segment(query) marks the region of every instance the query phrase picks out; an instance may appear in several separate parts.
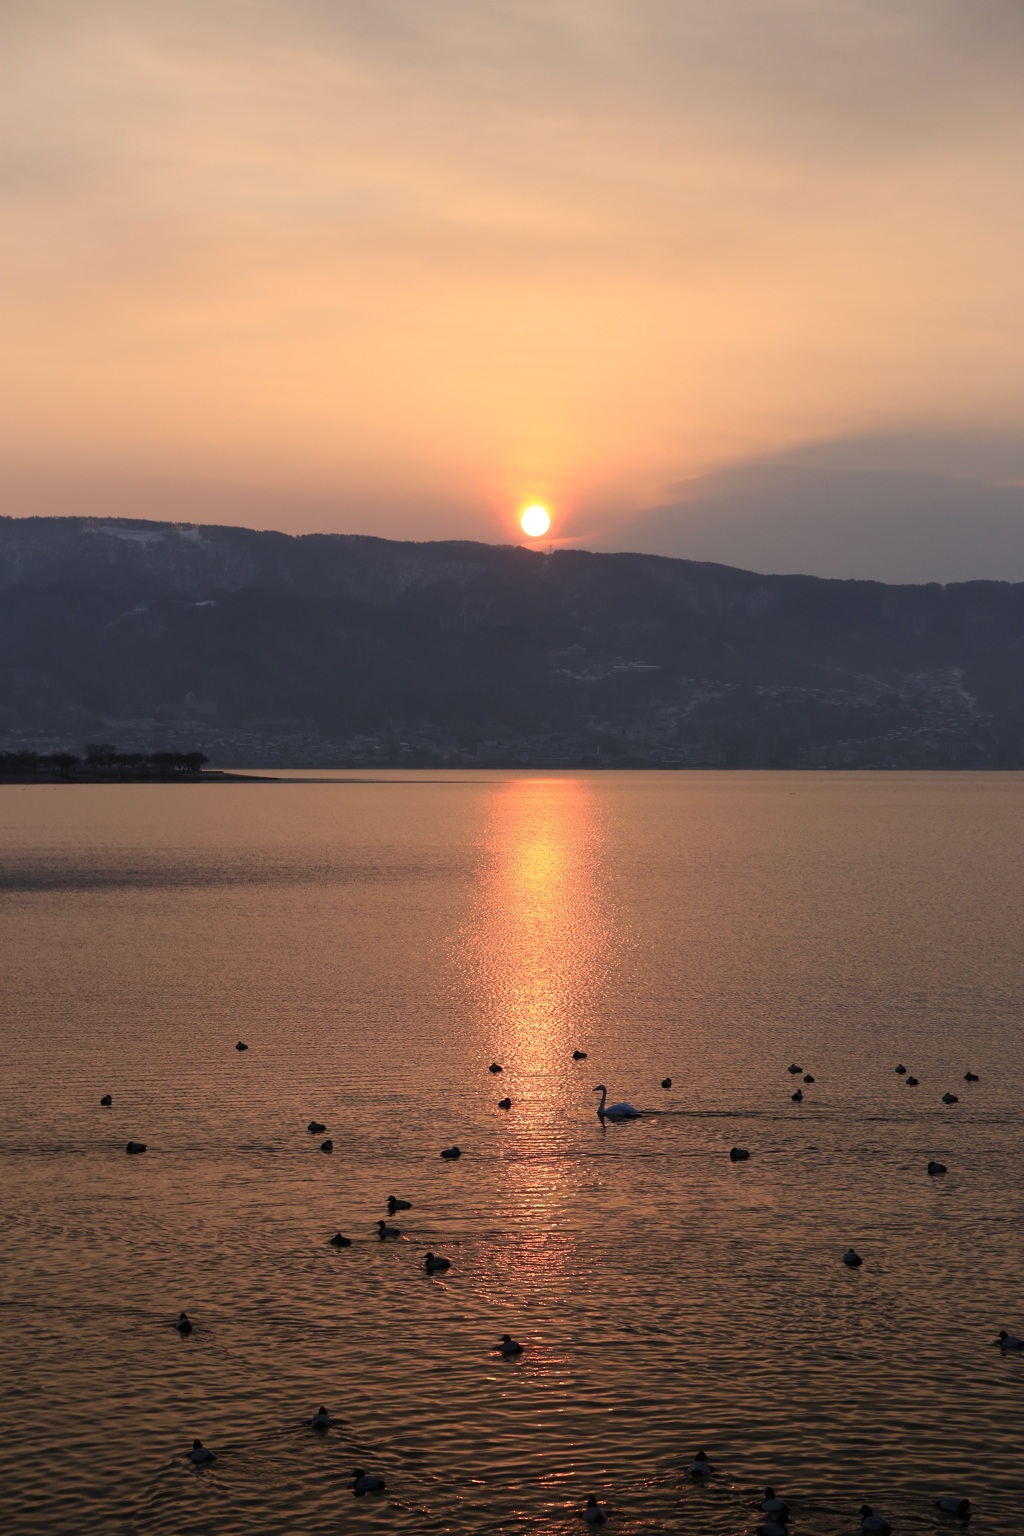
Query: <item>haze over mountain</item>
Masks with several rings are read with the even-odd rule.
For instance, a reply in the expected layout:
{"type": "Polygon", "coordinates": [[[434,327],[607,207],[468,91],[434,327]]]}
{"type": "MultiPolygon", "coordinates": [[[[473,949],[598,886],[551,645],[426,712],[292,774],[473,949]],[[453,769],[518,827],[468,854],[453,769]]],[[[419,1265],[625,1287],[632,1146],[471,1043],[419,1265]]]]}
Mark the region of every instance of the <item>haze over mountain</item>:
{"type": "Polygon", "coordinates": [[[647,555],[538,550],[464,542],[402,543],[357,536],[307,535],[127,520],[0,518],[0,746],[54,749],[105,739],[132,750],[201,749],[220,763],[561,763],[738,766],[1024,766],[1024,585],[994,582],[909,586],[771,575],[647,555]]]}

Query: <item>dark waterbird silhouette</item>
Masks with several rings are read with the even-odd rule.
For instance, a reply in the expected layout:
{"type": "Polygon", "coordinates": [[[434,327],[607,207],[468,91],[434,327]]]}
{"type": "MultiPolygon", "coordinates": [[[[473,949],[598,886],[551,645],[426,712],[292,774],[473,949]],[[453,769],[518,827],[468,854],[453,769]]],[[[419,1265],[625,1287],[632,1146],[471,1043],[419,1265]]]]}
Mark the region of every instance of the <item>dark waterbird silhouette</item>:
{"type": "Polygon", "coordinates": [[[325,1430],[331,1426],[332,1420],[325,1406],[321,1404],[317,1411],[313,1416],[311,1420],[311,1425],[314,1429],[321,1430],[325,1430]]]}
{"type": "Polygon", "coordinates": [[[895,1069],[896,1074],[900,1075],[904,1075],[908,1072],[906,1066],[901,1063],[896,1066],[895,1069]]]}
{"type": "Polygon", "coordinates": [[[980,1080],[978,1075],[968,1070],[964,1077],[964,1081],[969,1082],[977,1082],[980,1080]]]}
{"type": "Polygon", "coordinates": [[[489,1072],[493,1074],[501,1073],[503,1070],[502,1066],[496,1063],[492,1063],[489,1067],[489,1072]]]}
{"type": "Polygon", "coordinates": [[[344,1236],[338,1231],[329,1241],[329,1245],[339,1248],[343,1248],[352,1246],[352,1240],[344,1236]]]}
{"type": "Polygon", "coordinates": [[[523,1353],[523,1346],[512,1338],[508,1333],[502,1335],[501,1341],[494,1348],[494,1352],[499,1352],[506,1358],[517,1356],[523,1353]]]}
{"type": "Polygon", "coordinates": [[[803,1101],[803,1094],[801,1089],[798,1089],[791,1097],[793,1102],[799,1103],[803,1101]]]}
{"type": "Polygon", "coordinates": [[[928,1162],[927,1169],[927,1173],[932,1176],[937,1176],[947,1173],[947,1166],[934,1160],[928,1162]]]}
{"type": "Polygon", "coordinates": [[[182,1311],[175,1322],[173,1327],[182,1335],[189,1335],[192,1331],[192,1325],[186,1313],[182,1311]]]}
{"type": "Polygon", "coordinates": [[[787,1070],[791,1075],[797,1075],[803,1072],[803,1068],[794,1063],[789,1066],[787,1070]]]}
{"type": "Polygon", "coordinates": [[[512,1106],[511,1098],[507,1096],[498,1102],[498,1106],[504,1110],[510,1110],[512,1106]]]}
{"type": "Polygon", "coordinates": [[[125,1149],[128,1154],[137,1154],[144,1153],[147,1149],[147,1144],[134,1141],[129,1141],[125,1149]]]}
{"type": "Polygon", "coordinates": [[[108,1094],[102,1096],[99,1102],[101,1106],[108,1107],[112,1105],[112,1095],[108,1094]]]}
{"type": "Polygon", "coordinates": [[[398,1238],[401,1234],[400,1230],[396,1227],[390,1226],[382,1219],[377,1221],[378,1234],[381,1240],[392,1238],[398,1238]]]}
{"type": "Polygon", "coordinates": [[[919,1080],[913,1076],[908,1076],[906,1079],[906,1086],[916,1086],[919,1084],[919,1080]]]}
{"type": "Polygon", "coordinates": [[[572,1059],[576,1061],[581,1061],[587,1059],[587,1053],[579,1050],[575,1050],[572,1054],[572,1059]]]}
{"type": "Polygon", "coordinates": [[[393,1215],[399,1210],[406,1210],[412,1208],[412,1202],[403,1199],[399,1199],[393,1195],[387,1196],[387,1209],[389,1215],[393,1215]]]}
{"type": "Polygon", "coordinates": [[[699,1449],[687,1470],[689,1475],[696,1478],[701,1478],[711,1475],[713,1468],[704,1449],[699,1449]]]}
{"type": "Polygon", "coordinates": [[[842,1255],[842,1262],[848,1267],[858,1267],[862,1265],[863,1261],[857,1252],[851,1247],[842,1255]]]}
{"type": "Polygon", "coordinates": [[[862,1505],[860,1510],[861,1518],[861,1529],[875,1536],[891,1536],[891,1524],[883,1517],[875,1513],[869,1505],[862,1505]]]}
{"type": "Polygon", "coordinates": [[[752,1154],[746,1149],[735,1146],[730,1149],[729,1156],[731,1161],[736,1162],[748,1160],[752,1154]]]}
{"type": "Polygon", "coordinates": [[[803,1079],[804,1084],[812,1084],[816,1081],[812,1074],[806,1074],[803,1079]]]}
{"type": "Polygon", "coordinates": [[[354,1482],[353,1491],[357,1496],[372,1492],[381,1492],[385,1490],[385,1483],[383,1478],[377,1475],[367,1474],[361,1469],[355,1469],[353,1473],[354,1482]]]}
{"type": "Polygon", "coordinates": [[[660,1081],[662,1089],[669,1089],[673,1086],[671,1077],[667,1077],[660,1081]]]}
{"type": "Polygon", "coordinates": [[[583,1511],[583,1520],[589,1524],[596,1524],[607,1523],[607,1514],[604,1506],[600,1505],[595,1495],[590,1495],[583,1511]]]}
{"type": "Polygon", "coordinates": [[[952,1514],[961,1519],[969,1519],[971,1512],[971,1507],[969,1499],[953,1495],[947,1495],[939,1498],[936,1502],[936,1507],[944,1513],[952,1514]]]}
{"type": "Polygon", "coordinates": [[[326,1130],[326,1125],[316,1120],[311,1120],[307,1127],[308,1132],[312,1134],[323,1134],[326,1130]]]}
{"type": "Polygon", "coordinates": [[[461,1149],[454,1144],[451,1148],[443,1149],[440,1153],[440,1158],[447,1160],[453,1160],[458,1159],[461,1155],[461,1149]]]}
{"type": "Polygon", "coordinates": [[[323,1153],[333,1153],[333,1142],[331,1139],[327,1139],[320,1144],[320,1151],[323,1153]]]}
{"type": "Polygon", "coordinates": [[[958,1097],[947,1091],[942,1097],[942,1101],[944,1104],[951,1105],[959,1102],[958,1097]]]}
{"type": "Polygon", "coordinates": [[[450,1260],[444,1257],[435,1255],[429,1251],[425,1256],[424,1263],[424,1267],[427,1273],[445,1272],[450,1268],[450,1260]]]}
{"type": "Polygon", "coordinates": [[[241,1041],[238,1041],[235,1047],[236,1051],[240,1052],[248,1050],[247,1044],[241,1041]]]}
{"type": "Polygon", "coordinates": [[[216,1458],[214,1453],[203,1446],[203,1443],[198,1439],[194,1439],[192,1449],[190,1453],[190,1460],[196,1464],[203,1464],[213,1462],[216,1458]]]}

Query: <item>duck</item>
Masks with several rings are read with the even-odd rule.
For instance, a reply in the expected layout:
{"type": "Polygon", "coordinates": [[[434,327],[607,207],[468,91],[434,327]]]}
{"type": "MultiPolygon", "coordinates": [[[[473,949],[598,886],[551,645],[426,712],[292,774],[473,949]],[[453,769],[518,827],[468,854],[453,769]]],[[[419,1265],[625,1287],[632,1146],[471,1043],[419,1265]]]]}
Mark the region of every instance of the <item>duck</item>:
{"type": "Polygon", "coordinates": [[[461,1156],[461,1152],[457,1145],[450,1148],[444,1149],[440,1152],[441,1159],[452,1160],[457,1159],[461,1156]]]}
{"type": "Polygon", "coordinates": [[[912,1076],[908,1076],[906,1079],[906,1086],[915,1086],[919,1085],[919,1081],[916,1077],[912,1076]]]}
{"type": "Polygon", "coordinates": [[[670,1089],[672,1086],[672,1077],[667,1077],[660,1081],[662,1089],[670,1089]]]}
{"type": "Polygon", "coordinates": [[[895,1073],[902,1076],[907,1073],[907,1067],[901,1063],[895,1067],[895,1073]]]}
{"type": "Polygon", "coordinates": [[[789,1516],[789,1507],[786,1501],[776,1495],[774,1489],[769,1486],[764,1489],[764,1500],[760,1506],[762,1512],[771,1516],[781,1524],[785,1524],[789,1516]]]}
{"type": "Polygon", "coordinates": [[[235,1047],[236,1051],[240,1052],[248,1050],[247,1044],[241,1041],[238,1041],[235,1047]]]}
{"type": "Polygon", "coordinates": [[[512,1106],[512,1102],[510,1097],[507,1096],[498,1102],[498,1107],[504,1110],[510,1110],[512,1106]]]}
{"type": "Polygon", "coordinates": [[[813,1084],[815,1080],[814,1076],[810,1074],[806,1074],[803,1078],[803,1082],[806,1084],[813,1084]]]}
{"type": "Polygon", "coordinates": [[[1005,1330],[1000,1330],[999,1337],[993,1342],[1004,1351],[1019,1351],[1024,1350],[1024,1340],[1017,1336],[1011,1335],[1005,1330]]]}
{"type": "Polygon", "coordinates": [[[173,1326],[179,1334],[186,1335],[192,1333],[192,1325],[185,1312],[181,1311],[173,1326]]]}
{"type": "Polygon", "coordinates": [[[842,1262],[849,1267],[859,1267],[863,1261],[857,1252],[851,1246],[842,1256],[842,1262]]]}
{"type": "Polygon", "coordinates": [[[125,1149],[127,1154],[137,1154],[144,1153],[147,1149],[147,1144],[132,1141],[128,1141],[125,1149]]]}
{"type": "Polygon", "coordinates": [[[333,1153],[333,1142],[330,1138],[321,1143],[319,1150],[323,1153],[333,1153]]]}
{"type": "Polygon", "coordinates": [[[970,1501],[966,1498],[960,1498],[954,1495],[940,1496],[936,1503],[936,1507],[942,1512],[956,1515],[962,1519],[970,1518],[971,1510],[970,1501]]]}
{"type": "Polygon", "coordinates": [[[748,1160],[751,1154],[749,1150],[735,1146],[730,1149],[729,1156],[731,1161],[735,1162],[748,1160]]]}
{"type": "Polygon", "coordinates": [[[701,1449],[696,1454],[694,1459],[687,1468],[689,1476],[698,1478],[711,1475],[713,1471],[712,1465],[708,1459],[705,1451],[701,1449]]]}
{"type": "Polygon", "coordinates": [[[587,1059],[587,1053],[583,1051],[575,1050],[572,1054],[572,1059],[575,1061],[581,1061],[587,1059]]]}
{"type": "Polygon", "coordinates": [[[496,1062],[492,1062],[488,1069],[491,1074],[498,1074],[503,1072],[503,1067],[496,1062]]]}
{"type": "Polygon", "coordinates": [[[790,1074],[795,1075],[802,1073],[804,1069],[800,1066],[794,1063],[792,1063],[787,1070],[790,1074]]]}
{"type": "Polygon", "coordinates": [[[429,1251],[425,1256],[424,1267],[427,1273],[443,1272],[449,1270],[451,1266],[451,1262],[448,1258],[441,1256],[436,1256],[429,1251]]]}
{"type": "Polygon", "coordinates": [[[401,1235],[400,1230],[396,1227],[388,1226],[382,1218],[377,1224],[379,1237],[382,1240],[389,1238],[396,1238],[401,1235]]]}
{"type": "Polygon", "coordinates": [[[316,1429],[325,1429],[330,1427],[332,1423],[332,1419],[324,1405],[320,1405],[317,1411],[313,1416],[311,1420],[311,1426],[316,1429]]]}
{"type": "Polygon", "coordinates": [[[605,1507],[599,1503],[595,1495],[591,1495],[588,1499],[583,1511],[583,1520],[590,1524],[607,1523],[607,1512],[605,1507]]]}
{"type": "Polygon", "coordinates": [[[194,1439],[192,1449],[190,1453],[190,1460],[196,1464],[203,1464],[213,1462],[216,1458],[213,1452],[203,1446],[202,1442],[198,1439],[194,1439]]]}
{"type": "Polygon", "coordinates": [[[310,1134],[323,1134],[326,1130],[326,1125],[314,1119],[309,1122],[307,1129],[310,1134]]]}
{"type": "Polygon", "coordinates": [[[968,1070],[964,1077],[964,1081],[969,1082],[976,1082],[980,1080],[979,1076],[968,1070]]]}
{"type": "Polygon", "coordinates": [[[932,1176],[944,1175],[947,1171],[947,1166],[941,1163],[933,1160],[927,1164],[927,1173],[932,1176]]]}
{"type": "Polygon", "coordinates": [[[958,1097],[948,1092],[946,1092],[942,1097],[942,1103],[949,1105],[954,1104],[958,1102],[958,1097]]]}
{"type": "Polygon", "coordinates": [[[801,1089],[798,1089],[791,1097],[793,1102],[799,1103],[803,1101],[803,1094],[801,1089]]]}
{"type": "Polygon", "coordinates": [[[502,1339],[494,1348],[494,1352],[500,1352],[506,1359],[523,1353],[523,1346],[506,1333],[502,1335],[502,1339]]]}
{"type": "Polygon", "coordinates": [[[869,1505],[861,1505],[860,1513],[861,1517],[861,1529],[866,1532],[873,1533],[873,1536],[891,1536],[891,1524],[883,1517],[875,1513],[869,1505]]]}
{"type": "Polygon", "coordinates": [[[112,1106],[112,1095],[106,1093],[99,1101],[101,1106],[106,1107],[112,1106]]]}
{"type": "Polygon", "coordinates": [[[355,1469],[353,1473],[354,1481],[353,1490],[355,1494],[360,1495],[370,1492],[381,1492],[385,1490],[385,1482],[381,1476],[366,1473],[361,1469],[355,1469]]]}
{"type": "Polygon", "coordinates": [[[339,1248],[344,1248],[352,1246],[352,1240],[342,1235],[339,1230],[329,1241],[329,1245],[339,1248]]]}
{"type": "Polygon", "coordinates": [[[412,1209],[412,1203],[406,1200],[397,1198],[393,1195],[387,1196],[387,1207],[389,1215],[393,1215],[399,1210],[412,1209]]]}

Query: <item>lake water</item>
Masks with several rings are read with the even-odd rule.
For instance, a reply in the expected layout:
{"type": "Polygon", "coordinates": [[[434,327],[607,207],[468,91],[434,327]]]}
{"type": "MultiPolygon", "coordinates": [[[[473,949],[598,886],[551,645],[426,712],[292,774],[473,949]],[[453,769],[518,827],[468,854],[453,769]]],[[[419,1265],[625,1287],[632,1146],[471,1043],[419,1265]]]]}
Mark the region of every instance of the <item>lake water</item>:
{"type": "Polygon", "coordinates": [[[1022,1172],[1024,776],[1015,774],[493,773],[238,785],[0,787],[4,1081],[0,1117],[3,1187],[0,1509],[15,1533],[572,1532],[591,1491],[617,1510],[609,1530],[741,1536],[758,1525],[750,1503],[768,1482],[791,1501],[796,1536],[856,1532],[864,1500],[904,1532],[959,1529],[932,1506],[946,1492],[972,1499],[974,1535],[1024,1530],[1024,1361],[991,1347],[999,1328],[1024,1332],[1022,1172]],[[600,1125],[595,1083],[648,1111],[640,1122],[600,1125]],[[411,1201],[396,1242],[375,1235],[389,1193],[411,1201]],[[352,1468],[382,1473],[386,1494],[354,1499],[352,1468]],[[718,1471],[707,1488],[683,1470],[702,1445],[718,1471]],[[218,1455],[205,1470],[185,1459],[195,1436],[218,1455]],[[516,1361],[490,1352],[504,1331],[526,1346],[516,1361]],[[320,1402],[336,1417],[322,1438],[307,1423],[320,1402]],[[450,1273],[426,1277],[426,1251],[451,1257],[450,1273]],[[790,1062],[815,1077],[796,1105],[790,1062]],[[186,1339],[171,1326],[182,1308],[195,1323],[186,1339]],[[851,1243],[865,1260],[858,1271],[840,1262],[851,1243]],[[333,1154],[305,1126],[325,1122],[333,1154]]]}

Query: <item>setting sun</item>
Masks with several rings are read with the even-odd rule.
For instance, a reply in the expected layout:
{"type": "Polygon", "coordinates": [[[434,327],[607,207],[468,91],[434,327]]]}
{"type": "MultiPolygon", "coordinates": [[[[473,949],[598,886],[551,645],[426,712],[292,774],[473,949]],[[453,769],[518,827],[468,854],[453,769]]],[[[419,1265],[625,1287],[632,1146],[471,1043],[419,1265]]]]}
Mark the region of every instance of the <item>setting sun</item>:
{"type": "Polygon", "coordinates": [[[526,508],[521,515],[520,524],[524,533],[533,538],[538,538],[547,533],[551,525],[551,519],[549,513],[542,505],[535,504],[526,508]]]}

